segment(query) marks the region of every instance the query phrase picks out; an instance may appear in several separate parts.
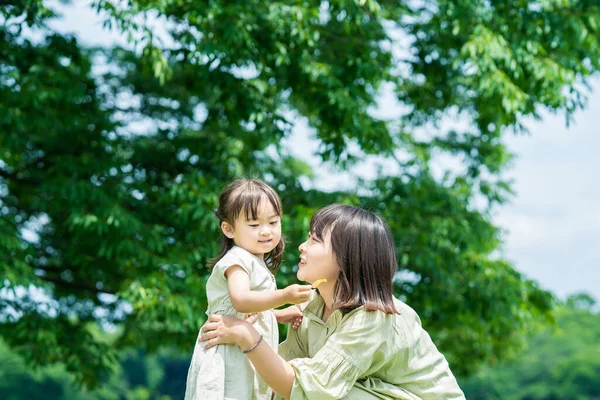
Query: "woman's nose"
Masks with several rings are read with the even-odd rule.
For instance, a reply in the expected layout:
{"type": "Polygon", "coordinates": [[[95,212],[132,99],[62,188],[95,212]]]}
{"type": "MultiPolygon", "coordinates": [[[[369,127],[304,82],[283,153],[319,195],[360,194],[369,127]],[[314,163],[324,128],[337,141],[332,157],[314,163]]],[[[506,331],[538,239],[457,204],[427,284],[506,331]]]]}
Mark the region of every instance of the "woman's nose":
{"type": "Polygon", "coordinates": [[[298,248],[300,252],[304,252],[305,250],[306,241],[302,243],[301,243],[298,248]]]}

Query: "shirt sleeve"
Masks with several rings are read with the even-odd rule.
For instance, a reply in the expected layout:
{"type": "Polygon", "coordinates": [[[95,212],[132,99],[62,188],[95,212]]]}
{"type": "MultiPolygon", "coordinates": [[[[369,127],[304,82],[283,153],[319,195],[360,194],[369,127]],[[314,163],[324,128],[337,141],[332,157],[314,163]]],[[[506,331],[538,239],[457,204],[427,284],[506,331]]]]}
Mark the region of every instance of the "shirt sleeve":
{"type": "Polygon", "coordinates": [[[296,378],[291,391],[291,399],[336,399],[343,398],[350,390],[361,376],[370,369],[377,360],[384,359],[388,342],[384,339],[385,335],[382,312],[366,312],[361,310],[342,323],[336,332],[329,337],[324,347],[312,358],[293,359],[289,362],[295,370],[296,378]]]}
{"type": "Polygon", "coordinates": [[[286,340],[279,345],[278,349],[278,353],[283,359],[287,361],[298,358],[303,358],[308,357],[308,352],[306,348],[307,341],[306,326],[306,318],[303,318],[303,322],[296,330],[289,325],[286,340]]]}
{"type": "Polygon", "coordinates": [[[244,257],[243,258],[243,254],[239,254],[235,248],[225,254],[222,259],[218,261],[214,268],[215,269],[214,273],[218,273],[218,275],[224,279],[225,277],[224,275],[226,270],[230,267],[236,265],[240,266],[250,277],[252,270],[252,262],[244,257]]]}

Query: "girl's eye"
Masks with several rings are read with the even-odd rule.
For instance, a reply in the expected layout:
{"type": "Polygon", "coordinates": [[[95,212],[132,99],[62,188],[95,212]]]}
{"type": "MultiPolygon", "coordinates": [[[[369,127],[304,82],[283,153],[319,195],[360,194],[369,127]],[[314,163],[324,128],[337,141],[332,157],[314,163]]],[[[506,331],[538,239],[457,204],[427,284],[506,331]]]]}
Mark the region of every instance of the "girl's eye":
{"type": "Polygon", "coordinates": [[[274,225],[276,225],[280,222],[278,221],[273,221],[269,224],[274,225]]]}
{"type": "Polygon", "coordinates": [[[248,226],[253,227],[257,227],[260,225],[256,224],[251,224],[248,226]]]}

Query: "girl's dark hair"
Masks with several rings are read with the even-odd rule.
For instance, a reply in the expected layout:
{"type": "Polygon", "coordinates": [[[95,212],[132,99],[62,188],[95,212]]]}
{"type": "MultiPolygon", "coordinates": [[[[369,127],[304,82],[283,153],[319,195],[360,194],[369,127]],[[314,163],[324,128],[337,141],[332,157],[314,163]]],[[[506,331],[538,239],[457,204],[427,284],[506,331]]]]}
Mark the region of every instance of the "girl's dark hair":
{"type": "Polygon", "coordinates": [[[338,278],[334,288],[334,308],[346,313],[356,308],[364,305],[367,310],[380,310],[389,314],[399,313],[394,306],[393,287],[393,281],[397,266],[394,243],[389,228],[383,219],[374,213],[355,206],[339,204],[333,204],[318,210],[311,219],[310,228],[311,234],[322,240],[324,235],[329,232],[333,254],[340,268],[338,278]]]}
{"type": "MultiPolygon", "coordinates": [[[[226,222],[233,226],[240,213],[243,211],[247,219],[257,219],[258,215],[258,208],[261,201],[268,200],[273,207],[277,215],[281,218],[282,214],[281,200],[273,188],[261,180],[241,178],[234,181],[225,186],[220,194],[218,208],[214,211],[220,223],[226,222]]],[[[276,247],[270,252],[266,254],[264,261],[273,274],[277,271],[281,263],[285,246],[283,235],[276,247]]],[[[208,260],[208,267],[211,268],[235,245],[233,240],[223,234],[221,247],[219,255],[214,258],[208,260]]]]}

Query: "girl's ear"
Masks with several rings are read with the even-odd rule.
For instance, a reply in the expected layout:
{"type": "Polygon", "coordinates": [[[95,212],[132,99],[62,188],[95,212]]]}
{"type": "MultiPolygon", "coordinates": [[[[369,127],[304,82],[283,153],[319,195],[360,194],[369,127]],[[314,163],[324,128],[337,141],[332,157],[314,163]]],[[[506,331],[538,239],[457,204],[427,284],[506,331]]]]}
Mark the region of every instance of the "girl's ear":
{"type": "Polygon", "coordinates": [[[233,226],[227,222],[223,221],[221,224],[221,228],[224,235],[233,240],[234,234],[233,226]]]}

